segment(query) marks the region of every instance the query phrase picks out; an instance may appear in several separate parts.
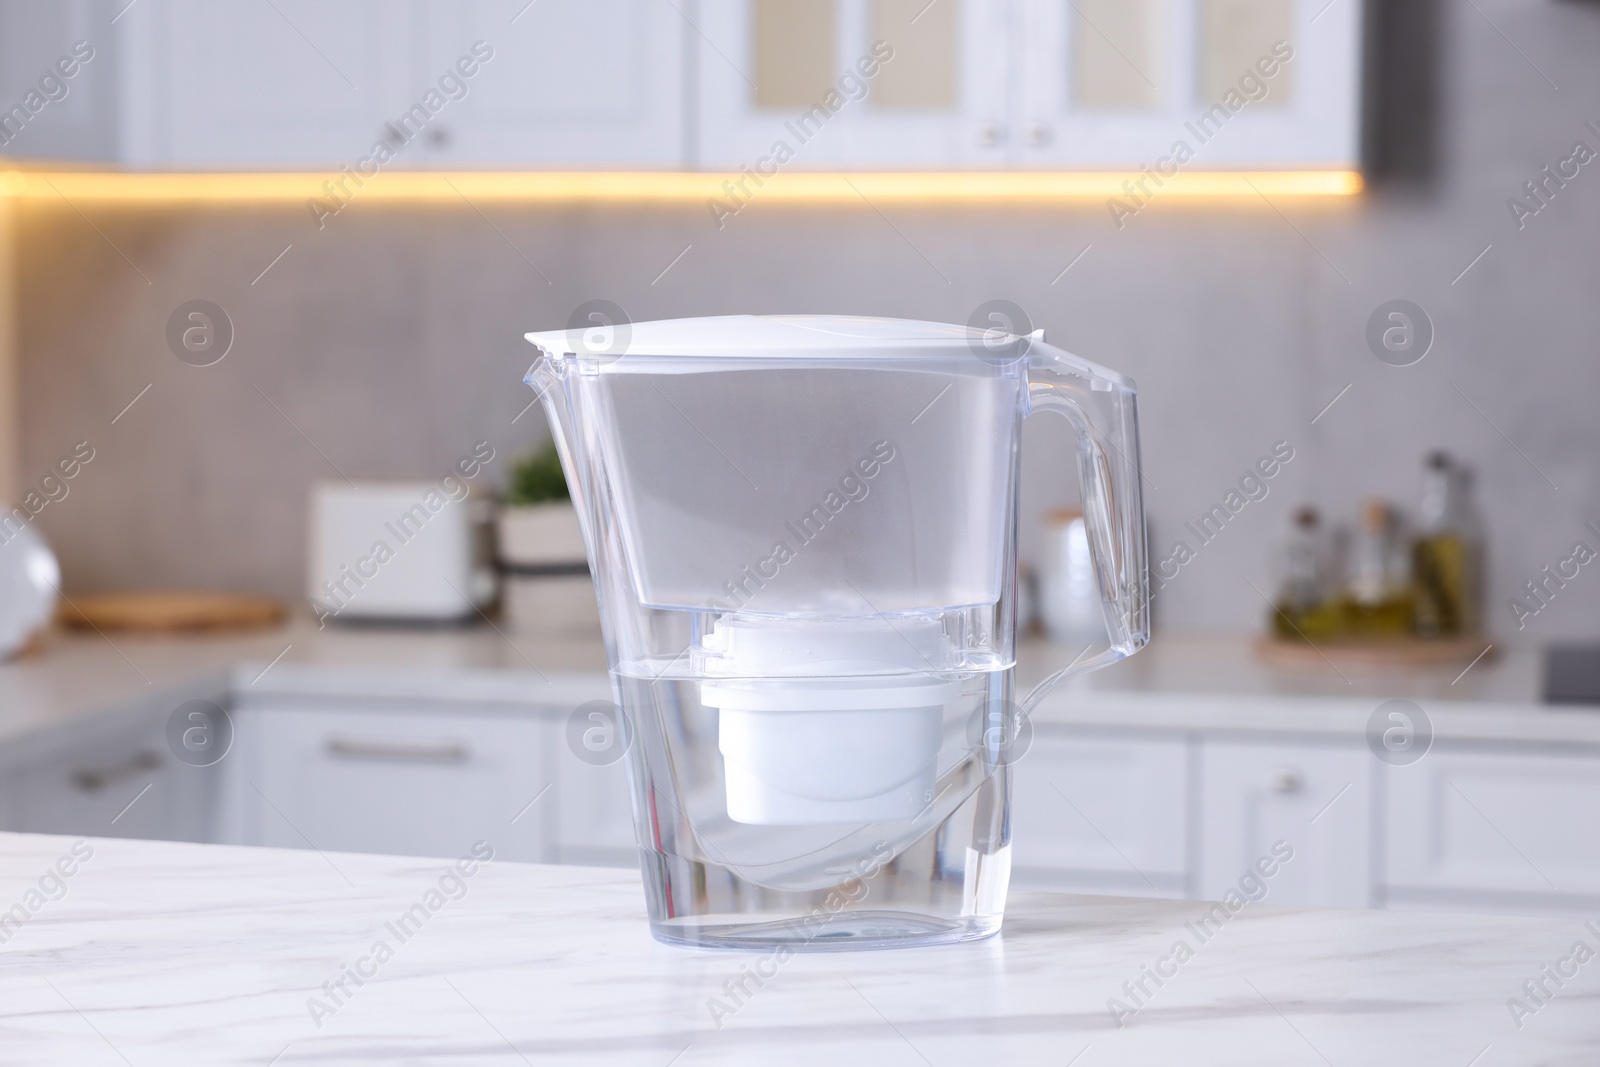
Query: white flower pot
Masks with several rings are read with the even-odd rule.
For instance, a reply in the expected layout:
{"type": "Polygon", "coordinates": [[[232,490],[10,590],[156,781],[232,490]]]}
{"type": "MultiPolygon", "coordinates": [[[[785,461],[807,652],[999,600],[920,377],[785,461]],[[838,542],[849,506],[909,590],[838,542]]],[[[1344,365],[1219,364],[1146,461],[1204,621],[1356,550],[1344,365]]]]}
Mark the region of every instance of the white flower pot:
{"type": "Polygon", "coordinates": [[[529,567],[583,563],[587,558],[575,509],[570,502],[561,501],[543,504],[502,508],[498,518],[498,554],[501,562],[512,567],[529,567]]]}
{"type": "Polygon", "coordinates": [[[502,586],[502,615],[509,629],[520,634],[553,638],[591,638],[600,635],[599,613],[576,512],[568,501],[503,508],[498,519],[498,555],[505,573],[502,586]]]}

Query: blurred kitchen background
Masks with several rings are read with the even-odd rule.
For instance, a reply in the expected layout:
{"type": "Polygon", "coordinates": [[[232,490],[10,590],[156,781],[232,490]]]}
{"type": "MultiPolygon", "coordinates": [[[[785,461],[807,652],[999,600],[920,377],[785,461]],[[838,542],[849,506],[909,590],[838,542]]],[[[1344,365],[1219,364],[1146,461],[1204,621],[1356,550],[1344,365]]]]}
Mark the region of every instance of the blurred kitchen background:
{"type": "MultiPolygon", "coordinates": [[[[1337,847],[1294,903],[1424,902],[1537,909],[1600,898],[1600,855],[1545,842],[1576,873],[1534,876],[1509,852],[1403,877],[1383,805],[1400,795],[1365,723],[1383,697],[1419,700],[1446,741],[1455,699],[1546,717],[1459,728],[1469,763],[1519,738],[1532,746],[1497,784],[1507,826],[1551,803],[1594,813],[1600,778],[1600,732],[1576,711],[1546,725],[1547,649],[1600,641],[1600,572],[1558,570],[1580,541],[1600,551],[1600,433],[1596,235],[1600,233],[1600,6],[1575,0],[678,0],[0,1],[0,106],[12,107],[0,160],[0,498],[46,500],[29,519],[59,559],[61,591],[74,601],[150,590],[236,593],[284,604],[288,628],[236,648],[213,634],[209,662],[251,662],[240,687],[288,643],[283,677],[316,641],[381,639],[347,617],[312,636],[317,483],[436,482],[486,442],[469,501],[491,506],[548,436],[526,385],[527,330],[562,328],[601,300],[630,321],[743,313],[832,313],[991,324],[1015,313],[1058,346],[1129,374],[1139,384],[1157,635],[1134,689],[1226,697],[1232,673],[1250,699],[1345,701],[1304,738],[1265,718],[1182,720],[1183,700],[1116,733],[1120,704],[1062,723],[1086,769],[1110,759],[1134,784],[1086,829],[1019,825],[1019,865],[1038,885],[1199,894],[1257,845],[1239,839],[1216,861],[1195,828],[1225,783],[1310,816],[1363,782],[1344,842],[1361,858],[1355,878],[1337,847]],[[1443,634],[1417,621],[1413,544],[1425,530],[1428,457],[1447,455],[1466,619],[1443,634]],[[1460,638],[1447,657],[1384,657],[1385,636],[1295,616],[1351,598],[1364,522],[1385,536],[1383,583],[1409,604],[1389,637],[1460,638]],[[736,183],[830,89],[839,112],[765,183],[736,183]],[[1286,614],[1355,653],[1274,658],[1267,634],[1303,653],[1307,635],[1286,614]],[[858,100],[848,75],[880,39],[896,50],[858,100]],[[387,127],[434,90],[441,103],[406,144],[387,127]],[[223,349],[184,347],[175,319],[232,337],[223,349]],[[348,177],[383,137],[396,157],[360,182],[348,177]],[[855,185],[799,195],[808,172],[858,177],[855,185]],[[1023,831],[1080,842],[1022,858],[1023,831]],[[46,484],[84,442],[94,454],[71,478],[46,484]],[[1592,758],[1570,774],[1539,765],[1558,751],[1592,758]],[[1182,139],[1196,150],[1175,176],[1160,163],[1182,139]],[[1177,780],[1165,809],[1136,783],[1177,780]],[[1291,604],[1298,572],[1319,603],[1291,604]],[[1223,104],[1205,138],[1186,125],[1223,104]],[[1532,783],[1569,783],[1553,801],[1532,783]]],[[[512,617],[509,594],[433,637],[404,617],[402,660],[433,661],[417,642],[483,641],[511,672],[599,669],[591,622],[512,617]]],[[[1078,486],[1066,428],[1030,422],[1025,435],[1022,553],[1046,619],[1078,486]]],[[[10,668],[15,702],[65,690],[44,677],[52,656],[123,658],[139,673],[182,658],[154,638],[56,630],[10,668]]],[[[397,832],[319,839],[306,812],[278,843],[429,852],[397,832]]],[[[535,545],[509,564],[527,579],[569,579],[581,558],[535,545]]],[[[526,612],[584,612],[582,584],[545,583],[526,612]]],[[[141,784],[124,746],[104,758],[130,771],[113,809],[141,784]]],[[[73,708],[110,707],[109,690],[66,700],[73,708]]],[[[1502,848],[1481,826],[1461,840],[1502,848]]],[[[1240,828],[1260,812],[1239,799],[1240,828]]]]}
{"type": "MultiPolygon", "coordinates": [[[[1472,467],[1486,532],[1489,624],[1508,641],[1593,636],[1600,625],[1600,598],[1560,597],[1523,632],[1507,604],[1542,567],[1567,554],[1595,514],[1600,425],[1584,415],[1600,388],[1592,241],[1600,206],[1581,176],[1520,230],[1506,201],[1584,138],[1600,147],[1600,72],[1584,60],[1600,40],[1600,14],[1590,3],[1524,0],[1466,6],[1411,0],[1368,11],[1366,192],[1353,197],[1156,199],[1118,229],[1102,197],[1021,201],[752,203],[718,229],[702,197],[679,203],[353,203],[318,230],[304,202],[128,203],[29,199],[13,207],[10,329],[17,422],[8,466],[14,487],[28,486],[82,439],[98,452],[71,497],[36,520],[62,558],[69,593],[159,586],[248,589],[296,601],[304,596],[308,487],[318,477],[427,476],[487,439],[501,459],[529,449],[544,431],[520,377],[531,361],[524,331],[561,326],[584,301],[610,299],[633,320],[733,313],[854,313],[965,322],[986,300],[1011,299],[1059,346],[1126,371],[1141,384],[1147,503],[1157,557],[1279,440],[1296,450],[1283,476],[1157,598],[1158,626],[1193,632],[1255,632],[1272,562],[1299,503],[1352,523],[1365,497],[1414,502],[1426,452],[1443,446],[1472,467]],[[233,320],[235,347],[219,365],[199,371],[174,359],[165,338],[168,315],[188,299],[212,300],[233,320]],[[1394,298],[1415,301],[1434,323],[1433,351],[1414,367],[1389,367],[1368,351],[1367,318],[1394,298]],[[147,384],[151,391],[113,427],[109,422],[147,384]]],[[[361,96],[268,5],[136,4],[108,31],[116,6],[84,2],[9,6],[36,33],[6,36],[5,96],[16,99],[74,39],[96,38],[97,52],[62,105],[110,113],[71,117],[160,166],[253,164],[335,170],[365,154],[368,130],[324,158],[260,151],[269,138],[293,146],[293,123],[338,125],[361,96]],[[133,93],[192,133],[179,149],[136,144],[140,131],[117,127],[133,93]],[[138,20],[161,76],[128,86],[129,38],[138,20]]],[[[442,52],[417,80],[491,35],[496,52],[472,87],[484,109],[436,118],[447,145],[423,165],[475,168],[521,162],[516,124],[472,138],[479,155],[448,151],[453,126],[496,121],[494,93],[547,87],[582,105],[570,85],[621,78],[639,97],[592,119],[615,139],[591,154],[609,166],[660,168],[644,126],[650,53],[696,45],[699,63],[724,63],[676,13],[616,0],[579,15],[542,0],[512,24],[519,3],[465,5],[483,18],[454,36],[418,24],[417,5],[305,5],[303,30],[361,86],[403,55],[442,52]],[[549,55],[555,29],[582,34],[570,51],[549,55]]],[[[1070,465],[1029,462],[1025,556],[1034,557],[1044,510],[1074,498],[1070,465]]],[[[47,110],[6,149],[74,147],[47,110]]],[[[1005,55],[973,55],[968,78],[1008,78],[1005,55]]],[[[371,100],[372,129],[406,105],[371,100]]],[[[311,127],[303,136],[318,146],[336,135],[311,127]]],[[[867,166],[903,167],[888,149],[867,166]]]]}

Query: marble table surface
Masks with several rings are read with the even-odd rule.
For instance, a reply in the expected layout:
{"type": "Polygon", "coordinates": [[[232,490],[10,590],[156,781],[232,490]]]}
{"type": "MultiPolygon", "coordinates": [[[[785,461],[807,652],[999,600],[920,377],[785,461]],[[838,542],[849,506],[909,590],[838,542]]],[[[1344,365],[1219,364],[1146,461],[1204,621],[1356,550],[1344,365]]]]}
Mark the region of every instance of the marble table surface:
{"type": "Polygon", "coordinates": [[[614,870],[487,863],[452,881],[452,861],[0,833],[0,978],[0,1063],[37,1065],[588,1064],[695,1067],[708,1064],[1047,1065],[1175,1064],[1487,1067],[1600,1063],[1600,959],[1576,960],[1576,943],[1600,950],[1600,915],[1594,921],[1283,909],[1248,903],[1202,943],[1191,928],[1206,904],[1037,894],[1014,896],[1003,934],[986,942],[941,948],[792,957],[755,982],[758,955],[673,949],[648,937],[638,877],[614,870]],[[401,930],[392,925],[419,903],[426,917],[401,930]],[[1193,951],[1180,962],[1171,954],[1180,940],[1193,951]],[[1146,969],[1170,973],[1157,988],[1146,969]]]}

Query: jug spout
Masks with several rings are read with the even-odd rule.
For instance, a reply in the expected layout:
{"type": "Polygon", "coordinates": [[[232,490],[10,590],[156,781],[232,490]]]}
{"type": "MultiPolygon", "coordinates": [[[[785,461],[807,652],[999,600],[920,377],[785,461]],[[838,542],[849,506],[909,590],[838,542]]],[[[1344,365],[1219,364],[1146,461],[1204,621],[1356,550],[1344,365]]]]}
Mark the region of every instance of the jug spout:
{"type": "Polygon", "coordinates": [[[539,355],[525,375],[522,381],[535,391],[535,398],[541,405],[547,416],[551,432],[560,448],[571,441],[563,441],[571,420],[564,419],[559,409],[560,384],[565,374],[565,365],[559,354],[539,346],[539,355]]]}
{"type": "Polygon", "coordinates": [[[563,354],[542,346],[531,333],[527,338],[537,346],[539,355],[524,377],[524,382],[535,391],[535,398],[544,412],[552,439],[560,456],[570,493],[581,519],[585,510],[582,504],[583,479],[580,475],[577,462],[580,454],[577,445],[576,421],[566,402],[563,386],[568,370],[563,354]]]}

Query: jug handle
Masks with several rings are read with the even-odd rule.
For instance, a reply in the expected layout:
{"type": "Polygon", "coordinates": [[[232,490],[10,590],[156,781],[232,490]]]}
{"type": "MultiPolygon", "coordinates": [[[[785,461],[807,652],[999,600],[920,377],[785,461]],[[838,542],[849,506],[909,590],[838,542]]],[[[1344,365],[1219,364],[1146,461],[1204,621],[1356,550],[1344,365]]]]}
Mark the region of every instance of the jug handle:
{"type": "Polygon", "coordinates": [[[1020,713],[1027,716],[1042,698],[1067,679],[1122,660],[1147,644],[1149,632],[1147,552],[1139,457],[1135,386],[1128,379],[1045,344],[1036,333],[1028,347],[1028,415],[1044,410],[1065,416],[1075,433],[1085,527],[1110,644],[1092,657],[1076,659],[1035,686],[1019,704],[1020,713]]]}

